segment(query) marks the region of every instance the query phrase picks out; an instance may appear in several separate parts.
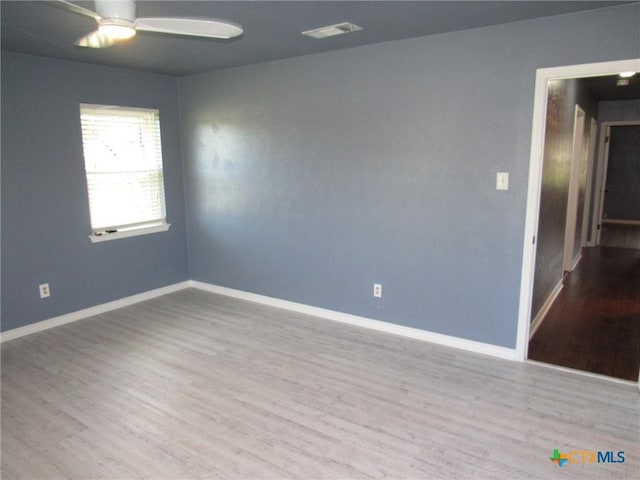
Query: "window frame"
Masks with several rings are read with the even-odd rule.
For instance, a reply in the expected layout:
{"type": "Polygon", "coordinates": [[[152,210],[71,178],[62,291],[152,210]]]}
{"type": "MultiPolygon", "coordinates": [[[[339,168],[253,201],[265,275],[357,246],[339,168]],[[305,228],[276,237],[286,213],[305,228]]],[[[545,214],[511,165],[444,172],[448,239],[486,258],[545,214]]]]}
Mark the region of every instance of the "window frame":
{"type": "MultiPolygon", "coordinates": [[[[97,243],[112,240],[156,233],[169,230],[171,224],[167,222],[167,208],[164,172],[164,157],[162,152],[160,109],[134,107],[118,105],[97,104],[82,102],[79,106],[85,180],[90,218],[90,233],[89,238],[92,243],[97,243]],[[82,110],[112,110],[115,116],[121,116],[134,115],[138,111],[141,115],[141,119],[143,123],[142,114],[154,114],[157,122],[157,153],[160,159],[156,158],[159,173],[161,178],[159,186],[162,190],[162,204],[160,210],[165,216],[156,220],[143,221],[134,223],[114,225],[113,227],[106,227],[94,228],[93,222],[94,214],[91,209],[91,199],[90,176],[86,154],[86,141],[83,115],[92,115],[89,111],[82,110]]],[[[121,173],[134,173],[134,168],[129,172],[125,171],[121,173]]]]}

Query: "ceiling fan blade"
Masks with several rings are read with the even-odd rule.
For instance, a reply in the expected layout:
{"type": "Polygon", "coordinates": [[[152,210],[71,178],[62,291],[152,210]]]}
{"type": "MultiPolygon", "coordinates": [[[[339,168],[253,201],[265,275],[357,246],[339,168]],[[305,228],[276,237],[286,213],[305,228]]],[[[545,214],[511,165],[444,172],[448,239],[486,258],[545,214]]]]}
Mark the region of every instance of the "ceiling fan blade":
{"type": "Polygon", "coordinates": [[[101,18],[97,13],[93,11],[77,5],[69,1],[65,0],[50,0],[45,2],[51,6],[62,9],[78,14],[92,18],[97,21],[101,18]]]}
{"type": "Polygon", "coordinates": [[[138,18],[136,21],[136,30],[188,36],[204,37],[222,39],[228,39],[236,37],[243,33],[242,27],[238,24],[224,20],[212,19],[185,18],[177,17],[171,18],[152,17],[148,18],[138,18]]]}
{"type": "Polygon", "coordinates": [[[116,40],[112,37],[106,35],[98,30],[84,36],[79,39],[74,43],[76,46],[92,48],[104,48],[109,47],[115,44],[116,40]]]}

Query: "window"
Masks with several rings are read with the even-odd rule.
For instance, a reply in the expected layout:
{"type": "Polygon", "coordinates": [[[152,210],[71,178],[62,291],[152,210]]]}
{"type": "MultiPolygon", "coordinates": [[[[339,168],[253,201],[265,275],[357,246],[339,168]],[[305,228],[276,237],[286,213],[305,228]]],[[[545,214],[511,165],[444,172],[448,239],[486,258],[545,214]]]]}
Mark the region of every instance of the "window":
{"type": "Polygon", "coordinates": [[[92,230],[91,241],[99,241],[167,230],[164,190],[159,115],[159,110],[100,105],[80,104],[83,146],[92,230]]]}

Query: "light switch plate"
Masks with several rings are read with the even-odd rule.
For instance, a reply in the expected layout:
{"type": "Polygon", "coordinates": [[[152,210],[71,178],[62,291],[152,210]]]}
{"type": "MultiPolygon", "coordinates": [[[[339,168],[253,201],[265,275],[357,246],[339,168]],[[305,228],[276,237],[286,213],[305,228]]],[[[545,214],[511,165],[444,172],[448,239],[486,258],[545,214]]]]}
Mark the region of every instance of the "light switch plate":
{"type": "Polygon", "coordinates": [[[497,172],[496,179],[496,190],[508,190],[509,188],[509,173],[507,172],[497,172]]]}

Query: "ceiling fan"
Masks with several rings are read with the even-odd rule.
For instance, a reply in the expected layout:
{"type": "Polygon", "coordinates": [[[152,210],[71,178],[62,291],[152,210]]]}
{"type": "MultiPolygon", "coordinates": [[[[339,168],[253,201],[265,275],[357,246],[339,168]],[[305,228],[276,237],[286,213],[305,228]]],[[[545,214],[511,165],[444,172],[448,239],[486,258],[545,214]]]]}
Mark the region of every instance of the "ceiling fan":
{"type": "Polygon", "coordinates": [[[81,47],[100,48],[109,47],[120,41],[133,37],[137,31],[163,33],[175,35],[225,39],[237,37],[243,33],[242,27],[235,23],[224,20],[209,18],[164,17],[156,17],[136,18],[136,0],[95,0],[96,12],[64,0],[53,0],[50,4],[78,14],[93,18],[97,24],[97,29],[77,40],[74,44],[81,47]]]}

